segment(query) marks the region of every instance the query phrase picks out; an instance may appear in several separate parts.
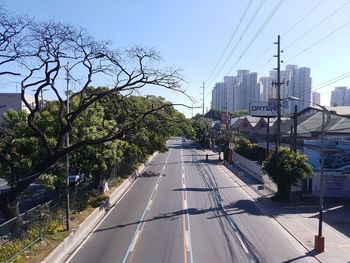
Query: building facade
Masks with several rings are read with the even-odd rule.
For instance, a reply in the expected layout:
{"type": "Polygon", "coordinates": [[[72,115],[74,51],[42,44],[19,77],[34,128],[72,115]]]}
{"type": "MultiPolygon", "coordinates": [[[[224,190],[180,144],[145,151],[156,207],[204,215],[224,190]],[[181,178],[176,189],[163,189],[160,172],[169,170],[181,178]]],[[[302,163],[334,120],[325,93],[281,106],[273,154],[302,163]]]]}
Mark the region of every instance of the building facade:
{"type": "Polygon", "coordinates": [[[250,101],[255,101],[259,100],[260,96],[259,87],[257,81],[257,73],[253,72],[249,72],[249,70],[237,70],[237,76],[225,76],[223,82],[216,83],[213,89],[212,94],[212,104],[211,108],[215,110],[226,112],[232,112],[237,111],[248,110],[250,101]]]}
{"type": "MultiPolygon", "coordinates": [[[[3,118],[3,114],[9,110],[10,109],[12,109],[16,111],[27,110],[25,111],[29,112],[28,108],[24,104],[21,99],[21,93],[0,93],[0,123],[2,122],[3,118]]],[[[27,97],[26,98],[29,103],[33,103],[35,98],[27,97]]]]}
{"type": "Polygon", "coordinates": [[[302,67],[298,68],[296,68],[292,71],[290,87],[290,92],[289,96],[293,96],[298,98],[301,100],[291,103],[293,104],[291,109],[294,109],[294,104],[298,105],[298,109],[299,111],[311,106],[312,97],[311,96],[311,90],[312,80],[310,76],[310,68],[302,67]]]}
{"type": "Polygon", "coordinates": [[[225,86],[223,82],[219,82],[217,83],[216,83],[212,91],[212,98],[211,109],[221,111],[225,111],[226,107],[226,90],[225,86]]]}
{"type": "Polygon", "coordinates": [[[321,103],[321,99],[320,94],[319,92],[314,92],[313,90],[312,95],[312,102],[316,104],[320,104],[321,103]]]}
{"type": "Polygon", "coordinates": [[[346,87],[335,87],[334,91],[331,92],[331,100],[330,105],[335,107],[338,106],[350,106],[350,89],[349,89],[346,87]]]}

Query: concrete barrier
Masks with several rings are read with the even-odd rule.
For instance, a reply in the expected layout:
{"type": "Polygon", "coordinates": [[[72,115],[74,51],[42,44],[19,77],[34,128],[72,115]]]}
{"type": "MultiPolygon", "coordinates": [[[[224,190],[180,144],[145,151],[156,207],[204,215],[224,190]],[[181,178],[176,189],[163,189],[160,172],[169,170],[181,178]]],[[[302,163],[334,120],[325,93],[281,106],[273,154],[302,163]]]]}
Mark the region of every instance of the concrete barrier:
{"type": "Polygon", "coordinates": [[[234,152],[233,159],[234,157],[234,163],[243,170],[247,172],[255,178],[260,182],[262,183],[271,190],[275,192],[277,191],[277,187],[275,183],[267,176],[269,175],[264,174],[261,169],[261,165],[234,152]]]}

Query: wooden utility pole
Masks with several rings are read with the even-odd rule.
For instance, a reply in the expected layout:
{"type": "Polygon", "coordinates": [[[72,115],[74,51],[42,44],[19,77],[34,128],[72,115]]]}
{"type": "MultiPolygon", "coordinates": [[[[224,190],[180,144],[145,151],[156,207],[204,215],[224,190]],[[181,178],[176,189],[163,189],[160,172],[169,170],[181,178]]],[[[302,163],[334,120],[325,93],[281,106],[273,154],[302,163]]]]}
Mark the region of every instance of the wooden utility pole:
{"type": "Polygon", "coordinates": [[[202,97],[203,95],[202,100],[202,114],[204,118],[204,109],[205,103],[204,105],[205,93],[205,85],[203,84],[205,84],[203,81],[202,92],[202,97]]]}
{"type": "Polygon", "coordinates": [[[277,127],[276,134],[276,152],[278,152],[278,147],[280,146],[281,142],[281,98],[280,89],[281,85],[280,76],[280,65],[281,61],[280,56],[281,51],[280,48],[280,35],[278,35],[278,41],[273,43],[277,45],[277,55],[275,55],[273,56],[277,58],[277,68],[274,68],[274,70],[277,70],[277,81],[272,84],[275,84],[277,88],[277,122],[276,129],[277,127]]]}

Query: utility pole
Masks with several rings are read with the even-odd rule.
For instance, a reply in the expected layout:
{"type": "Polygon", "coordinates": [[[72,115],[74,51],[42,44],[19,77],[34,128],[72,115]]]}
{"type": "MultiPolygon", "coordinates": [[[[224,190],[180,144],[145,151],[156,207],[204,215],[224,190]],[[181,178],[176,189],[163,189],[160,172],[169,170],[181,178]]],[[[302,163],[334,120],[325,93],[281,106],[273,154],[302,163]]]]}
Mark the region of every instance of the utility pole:
{"type": "Polygon", "coordinates": [[[294,114],[293,119],[294,123],[293,128],[294,128],[293,133],[293,151],[296,152],[297,152],[297,114],[298,108],[297,110],[297,105],[294,105],[294,114]]]}
{"type": "Polygon", "coordinates": [[[203,95],[202,100],[202,114],[204,118],[204,109],[205,103],[204,105],[205,101],[204,103],[205,95],[205,82],[203,82],[202,91],[202,97],[203,95]]]}
{"type": "MultiPolygon", "coordinates": [[[[70,217],[69,219],[70,211],[70,207],[69,200],[70,202],[69,191],[69,155],[67,152],[66,157],[66,227],[68,232],[70,229],[70,217]]],[[[67,62],[66,69],[66,95],[67,99],[66,108],[66,116],[68,122],[69,107],[69,62],[67,62]]],[[[66,134],[66,146],[68,149],[69,145],[69,131],[67,131],[66,134]]],[[[69,125],[68,123],[66,124],[69,125]]]]}
{"type": "Polygon", "coordinates": [[[277,70],[277,82],[272,83],[277,86],[277,123],[276,128],[277,126],[276,137],[276,144],[275,148],[277,153],[278,153],[278,147],[280,146],[281,140],[281,98],[280,89],[281,85],[280,76],[280,65],[281,61],[280,56],[281,51],[280,48],[280,35],[278,35],[278,41],[273,43],[277,45],[277,55],[275,55],[273,56],[277,58],[277,68],[274,68],[274,70],[277,70]]]}
{"type": "MultiPolygon", "coordinates": [[[[282,62],[280,58],[280,52],[281,54],[280,45],[280,35],[278,35],[278,41],[273,43],[277,45],[277,55],[273,56],[277,58],[277,68],[274,68],[274,70],[277,70],[277,81],[273,81],[272,85],[277,87],[277,114],[276,133],[275,151],[276,157],[278,162],[279,158],[279,149],[281,142],[281,83],[282,85],[280,78],[280,63],[282,62]]],[[[279,166],[278,164],[276,168],[277,178],[277,186],[278,190],[277,194],[279,194],[280,176],[279,166]]]]}

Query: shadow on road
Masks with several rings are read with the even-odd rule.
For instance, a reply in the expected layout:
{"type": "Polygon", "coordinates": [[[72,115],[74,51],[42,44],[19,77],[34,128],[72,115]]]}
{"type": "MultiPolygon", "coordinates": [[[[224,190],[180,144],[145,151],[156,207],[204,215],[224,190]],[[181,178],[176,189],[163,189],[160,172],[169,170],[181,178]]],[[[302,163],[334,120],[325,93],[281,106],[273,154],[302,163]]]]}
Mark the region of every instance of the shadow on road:
{"type": "Polygon", "coordinates": [[[317,252],[314,250],[310,251],[309,251],[303,255],[289,260],[281,262],[282,263],[289,263],[299,261],[301,259],[315,256],[316,255],[320,253],[318,252],[317,252]]]}
{"type": "Polygon", "coordinates": [[[141,223],[150,222],[158,220],[169,220],[167,219],[173,220],[177,218],[186,214],[192,215],[196,215],[203,214],[211,212],[220,212],[223,210],[219,207],[214,207],[212,208],[204,209],[200,209],[194,208],[184,209],[159,215],[149,219],[141,220],[136,221],[125,224],[122,224],[110,227],[97,229],[93,232],[101,232],[113,229],[123,228],[129,226],[133,225],[137,225],[141,223]]]}
{"type": "Polygon", "coordinates": [[[160,175],[159,173],[156,173],[152,171],[146,171],[142,173],[139,177],[143,178],[152,177],[156,177],[160,175]]]}

